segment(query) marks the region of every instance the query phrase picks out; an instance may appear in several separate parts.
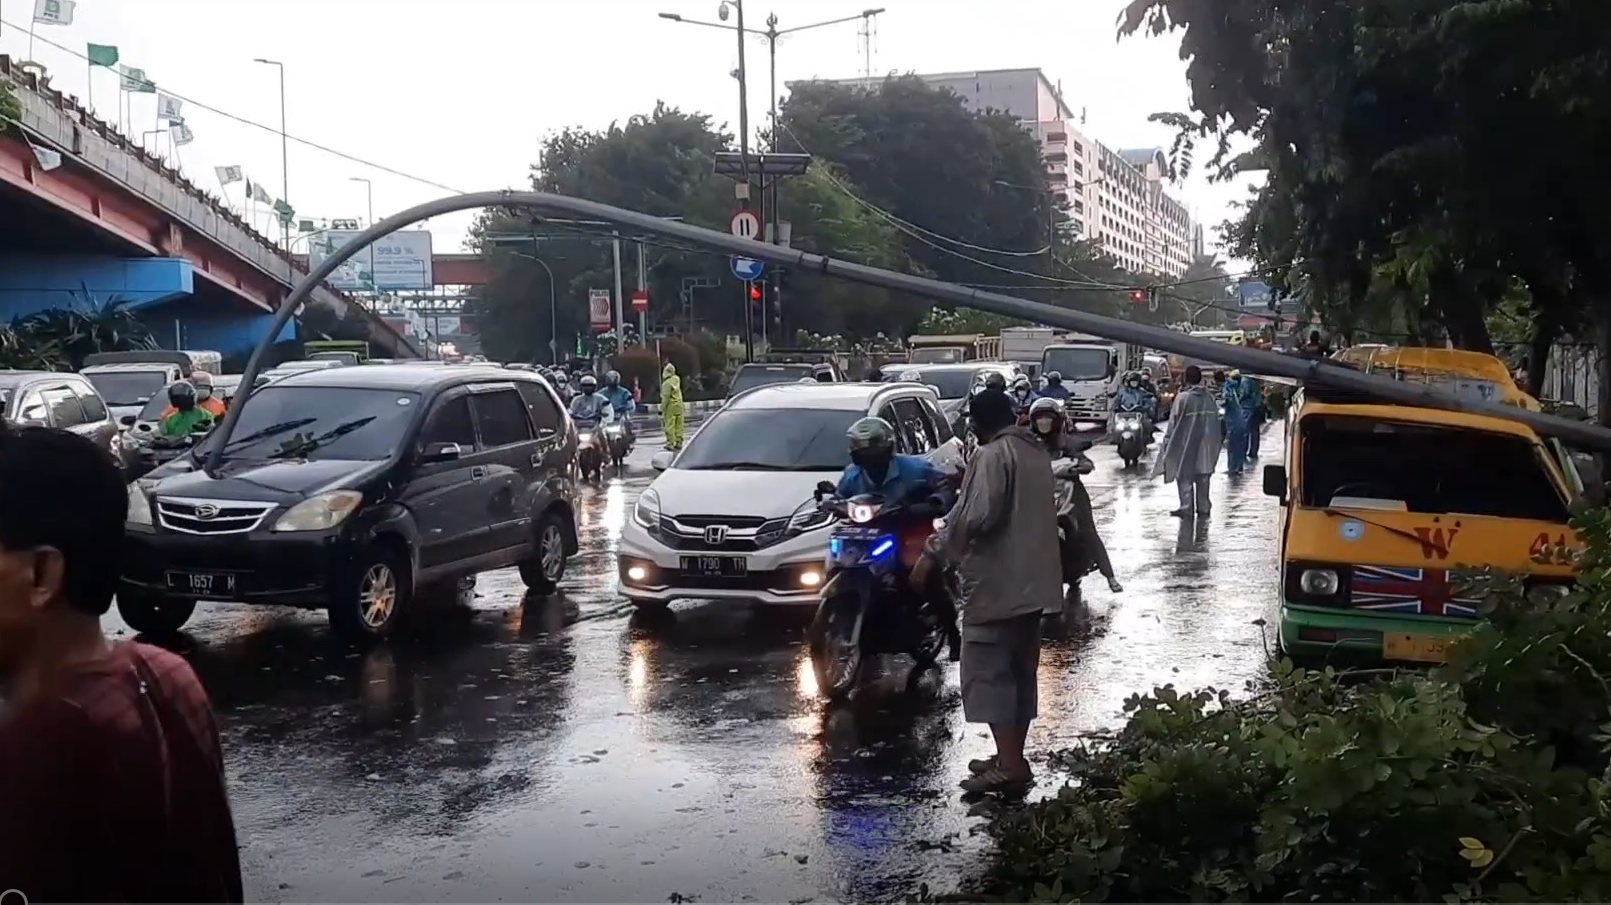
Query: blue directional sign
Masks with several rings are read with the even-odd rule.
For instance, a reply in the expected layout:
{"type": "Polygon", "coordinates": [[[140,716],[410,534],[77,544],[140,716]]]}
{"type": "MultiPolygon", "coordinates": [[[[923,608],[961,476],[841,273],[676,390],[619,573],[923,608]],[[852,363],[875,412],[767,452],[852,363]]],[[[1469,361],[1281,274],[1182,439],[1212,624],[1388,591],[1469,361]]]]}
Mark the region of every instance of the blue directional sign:
{"type": "Polygon", "coordinates": [[[1239,284],[1240,307],[1244,309],[1270,309],[1273,297],[1273,289],[1268,284],[1261,281],[1244,281],[1239,284]]]}
{"type": "Polygon", "coordinates": [[[735,256],[731,260],[731,271],[736,278],[746,281],[754,281],[760,278],[764,270],[764,263],[758,260],[735,256]]]}

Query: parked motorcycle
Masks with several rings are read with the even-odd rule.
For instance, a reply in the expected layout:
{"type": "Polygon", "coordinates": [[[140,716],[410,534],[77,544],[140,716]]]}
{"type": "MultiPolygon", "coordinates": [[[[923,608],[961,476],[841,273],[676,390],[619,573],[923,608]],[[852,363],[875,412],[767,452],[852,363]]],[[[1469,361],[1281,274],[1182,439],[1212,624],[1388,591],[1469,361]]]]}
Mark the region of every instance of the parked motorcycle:
{"type": "MultiPolygon", "coordinates": [[[[577,461],[581,476],[584,481],[602,482],[602,469],[608,452],[603,432],[596,423],[580,423],[578,427],[578,444],[577,461]]],[[[605,431],[610,426],[606,424],[605,431]]]]}
{"type": "Polygon", "coordinates": [[[630,453],[634,444],[634,438],[624,422],[616,421],[604,426],[602,430],[605,445],[609,460],[614,466],[618,474],[624,471],[624,460],[630,453]]]}
{"type": "Polygon", "coordinates": [[[1113,431],[1116,449],[1126,468],[1134,467],[1144,454],[1151,441],[1153,430],[1152,422],[1143,409],[1127,407],[1116,412],[1113,418],[1113,431]]]}
{"type": "Polygon", "coordinates": [[[1061,617],[1080,612],[1083,608],[1081,582],[1085,576],[1097,570],[1095,558],[1089,552],[1088,540],[1079,529],[1079,522],[1075,515],[1076,483],[1081,475],[1090,473],[1094,466],[1088,458],[1082,456],[1077,459],[1064,458],[1054,461],[1052,467],[1055,484],[1060,559],[1066,591],[1061,605],[1055,610],[1042,611],[1044,616],[1061,617]]]}
{"type": "Polygon", "coordinates": [[[946,627],[920,592],[910,586],[907,566],[901,562],[901,537],[911,532],[915,523],[931,523],[943,513],[943,505],[936,498],[903,506],[874,493],[844,499],[835,498],[833,486],[825,482],[818,487],[815,506],[840,518],[829,539],[827,579],[819,592],[819,604],[808,634],[808,645],[819,693],[832,703],[842,700],[861,684],[869,663],[882,654],[907,654],[915,663],[907,681],[909,685],[937,663],[946,639],[946,627]]]}

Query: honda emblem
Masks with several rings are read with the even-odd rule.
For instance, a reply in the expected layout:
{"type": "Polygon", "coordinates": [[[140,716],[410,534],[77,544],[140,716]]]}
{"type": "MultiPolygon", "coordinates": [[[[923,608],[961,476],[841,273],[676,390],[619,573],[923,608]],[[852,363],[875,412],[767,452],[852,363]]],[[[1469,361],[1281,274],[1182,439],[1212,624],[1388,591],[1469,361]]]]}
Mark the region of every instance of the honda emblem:
{"type": "Polygon", "coordinates": [[[730,528],[726,525],[710,525],[705,528],[704,535],[704,539],[707,544],[716,545],[722,544],[726,541],[730,528]]]}

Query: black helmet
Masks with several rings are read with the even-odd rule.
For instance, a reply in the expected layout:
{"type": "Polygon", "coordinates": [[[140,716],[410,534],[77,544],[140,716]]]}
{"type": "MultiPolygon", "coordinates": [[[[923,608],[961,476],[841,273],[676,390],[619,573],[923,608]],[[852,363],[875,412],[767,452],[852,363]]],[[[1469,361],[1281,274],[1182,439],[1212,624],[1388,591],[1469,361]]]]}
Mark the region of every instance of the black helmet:
{"type": "Polygon", "coordinates": [[[604,379],[606,385],[612,387],[620,385],[621,376],[619,372],[613,369],[606,372],[604,379]]]}
{"type": "Polygon", "coordinates": [[[1062,382],[1062,376],[1058,371],[1052,370],[1045,375],[1045,379],[1048,386],[1060,386],[1062,382]]]}
{"type": "Polygon", "coordinates": [[[1007,389],[1007,383],[1005,375],[999,371],[991,370],[986,373],[984,380],[984,387],[987,389],[992,389],[1004,391],[1007,389]]]}
{"type": "Polygon", "coordinates": [[[167,393],[170,404],[179,409],[189,409],[194,407],[197,399],[196,387],[186,380],[181,380],[169,385],[167,393]]]}
{"type": "Polygon", "coordinates": [[[886,467],[894,455],[896,434],[893,425],[881,418],[868,416],[857,420],[846,431],[852,463],[864,467],[886,467]]]}

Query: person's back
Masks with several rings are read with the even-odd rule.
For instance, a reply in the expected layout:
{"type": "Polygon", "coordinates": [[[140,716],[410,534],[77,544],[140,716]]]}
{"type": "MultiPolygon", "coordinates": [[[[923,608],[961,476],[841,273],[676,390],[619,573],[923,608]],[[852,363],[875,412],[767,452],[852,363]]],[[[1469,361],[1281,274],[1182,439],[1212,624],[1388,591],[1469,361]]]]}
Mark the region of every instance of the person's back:
{"type": "Polygon", "coordinates": [[[181,437],[200,432],[197,426],[210,427],[213,421],[213,416],[200,407],[183,410],[176,410],[162,419],[158,430],[161,435],[169,437],[181,437]]]}
{"type": "Polygon", "coordinates": [[[116,593],[128,497],[120,470],[93,442],[64,431],[35,428],[0,433],[0,675],[9,708],[0,719],[0,885],[18,891],[26,902],[242,902],[240,869],[218,735],[205,694],[187,662],[171,653],[137,643],[109,644],[99,626],[116,593]],[[86,870],[84,853],[93,853],[95,866],[86,870]]]}
{"type": "Polygon", "coordinates": [[[572,400],[569,406],[570,415],[577,421],[593,424],[612,421],[613,410],[609,400],[597,392],[580,392],[572,400]]]}

